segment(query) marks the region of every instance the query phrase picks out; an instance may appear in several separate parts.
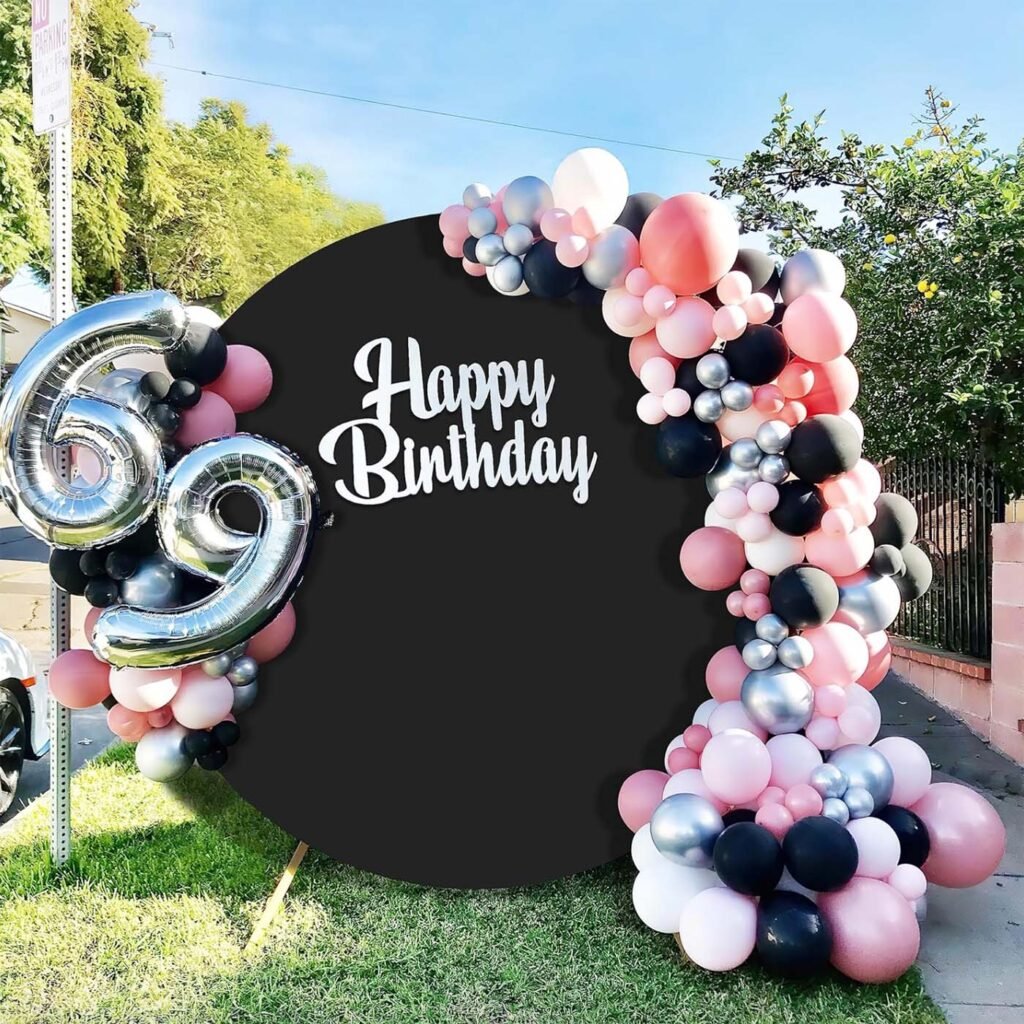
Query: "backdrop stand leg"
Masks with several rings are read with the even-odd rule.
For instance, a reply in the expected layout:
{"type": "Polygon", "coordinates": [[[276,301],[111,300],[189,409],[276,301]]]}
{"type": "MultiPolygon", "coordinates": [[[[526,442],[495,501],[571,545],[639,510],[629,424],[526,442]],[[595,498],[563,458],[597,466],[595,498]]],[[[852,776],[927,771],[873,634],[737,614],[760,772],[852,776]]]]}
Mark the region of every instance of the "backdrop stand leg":
{"type": "Polygon", "coordinates": [[[244,953],[249,954],[256,951],[262,943],[265,933],[274,920],[287,892],[308,849],[308,844],[300,841],[295,849],[263,911],[246,945],[244,953]]]}

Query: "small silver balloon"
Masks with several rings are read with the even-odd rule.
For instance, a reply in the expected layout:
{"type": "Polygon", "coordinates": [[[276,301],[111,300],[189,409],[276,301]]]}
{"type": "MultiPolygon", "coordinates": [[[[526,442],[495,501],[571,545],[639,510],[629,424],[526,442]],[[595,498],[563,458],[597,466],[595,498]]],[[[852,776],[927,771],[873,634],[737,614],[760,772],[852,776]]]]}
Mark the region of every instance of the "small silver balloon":
{"type": "Polygon", "coordinates": [[[841,769],[846,775],[852,788],[862,788],[868,791],[873,799],[874,809],[879,810],[888,804],[891,798],[894,781],[893,771],[889,763],[881,753],[869,746],[858,744],[850,744],[839,748],[830,754],[828,762],[841,769]]]}
{"type": "Polygon", "coordinates": [[[523,264],[518,256],[508,255],[499,261],[494,267],[490,280],[495,289],[503,293],[514,293],[523,283],[523,264]]]}
{"type": "Polygon", "coordinates": [[[782,455],[769,454],[764,456],[760,461],[758,471],[760,479],[771,484],[779,484],[785,481],[790,471],[788,460],[782,455]]]}
{"type": "Polygon", "coordinates": [[[233,686],[245,686],[253,682],[257,677],[259,669],[258,663],[252,658],[247,656],[241,656],[231,664],[226,674],[233,686]]]}
{"type": "Polygon", "coordinates": [[[919,923],[923,923],[926,919],[928,911],[927,895],[926,893],[913,902],[913,906],[916,918],[919,923]]]}
{"type": "Polygon", "coordinates": [[[183,742],[187,734],[186,728],[175,721],[164,727],[147,731],[138,742],[135,752],[136,765],[140,774],[154,781],[161,782],[169,782],[182,776],[191,767],[193,759],[183,751],[183,742]]]}
{"type": "Polygon", "coordinates": [[[756,470],[764,455],[753,438],[740,438],[732,443],[727,449],[734,464],[740,468],[756,470]]]}
{"type": "Polygon", "coordinates": [[[800,251],[788,259],[783,268],[780,282],[783,301],[788,304],[811,289],[819,289],[838,295],[842,294],[846,281],[846,274],[843,265],[835,255],[823,249],[809,249],[800,251]]]}
{"type": "Polygon", "coordinates": [[[666,798],[655,808],[650,821],[650,836],[658,851],[669,860],[688,867],[703,868],[711,867],[714,844],[724,828],[722,817],[710,802],[701,796],[686,793],[673,795],[666,798]]]}
{"type": "Polygon", "coordinates": [[[475,249],[475,254],[479,263],[486,267],[494,266],[507,255],[501,236],[492,233],[484,236],[477,241],[475,249]]]}
{"type": "Polygon", "coordinates": [[[89,391],[118,405],[133,410],[141,415],[145,415],[153,405],[153,399],[142,393],[140,382],[146,371],[135,368],[115,368],[107,373],[94,373],[83,382],[82,391],[89,391]]]}
{"type": "Polygon", "coordinates": [[[755,623],[755,633],[757,637],[774,645],[778,645],[789,636],[789,628],[782,618],[772,612],[760,617],[755,623]]]}
{"type": "Polygon", "coordinates": [[[503,198],[503,211],[509,224],[521,223],[536,229],[543,213],[554,205],[551,190],[547,183],[535,176],[527,175],[515,179],[507,186],[503,198]]]}
{"type": "Polygon", "coordinates": [[[814,651],[812,644],[802,636],[789,636],[778,644],[778,660],[787,667],[795,670],[805,668],[813,661],[814,651]]]}
{"type": "Polygon", "coordinates": [[[472,183],[464,189],[462,200],[464,206],[472,210],[481,207],[489,205],[493,199],[491,191],[486,185],[479,183],[472,183]]]}
{"type": "Polygon", "coordinates": [[[496,215],[489,206],[480,206],[470,212],[467,222],[467,227],[471,235],[478,239],[482,238],[486,235],[496,232],[498,223],[496,215]]]}
{"type": "Polygon", "coordinates": [[[813,689],[804,677],[783,665],[777,663],[769,668],[749,672],[741,685],[741,701],[753,721],[771,734],[794,733],[804,728],[813,715],[814,697],[813,689]]]}
{"type": "Polygon", "coordinates": [[[706,388],[721,389],[730,379],[730,367],[724,356],[718,353],[707,353],[698,360],[695,370],[696,377],[706,388]]]}
{"type": "Polygon", "coordinates": [[[237,715],[242,712],[249,710],[255,702],[258,695],[259,684],[257,679],[243,686],[238,686],[233,688],[233,693],[232,714],[237,715]]]}
{"type": "Polygon", "coordinates": [[[714,390],[705,390],[694,399],[692,408],[697,419],[707,423],[717,422],[725,412],[719,391],[714,390]]]}
{"type": "Polygon", "coordinates": [[[844,614],[844,619],[864,634],[886,629],[895,621],[901,607],[901,596],[896,582],[890,577],[880,575],[869,569],[865,569],[843,579],[839,587],[839,608],[844,614]]]}
{"type": "Polygon", "coordinates": [[[591,285],[605,291],[622,284],[627,273],[637,265],[638,246],[636,238],[629,229],[620,225],[613,224],[599,233],[588,245],[588,257],[582,265],[582,271],[585,278],[591,285]]]}
{"type": "Polygon", "coordinates": [[[754,396],[753,389],[748,383],[738,380],[732,380],[725,384],[720,390],[723,403],[728,410],[735,411],[744,411],[752,405],[754,396]]]}
{"type": "Polygon", "coordinates": [[[843,826],[847,825],[850,819],[850,811],[846,804],[842,799],[836,798],[826,798],[823,803],[822,815],[834,821],[843,826]]]}
{"type": "Polygon", "coordinates": [[[759,447],[765,454],[778,455],[784,452],[788,446],[792,431],[788,424],[781,420],[770,420],[761,424],[756,431],[755,438],[759,447]]]}
{"type": "Polygon", "coordinates": [[[120,603],[141,609],[156,610],[178,607],[182,601],[183,573],[161,553],[158,552],[141,559],[133,575],[119,584],[120,603]]]}
{"type": "Polygon", "coordinates": [[[734,487],[746,492],[752,484],[759,480],[756,461],[752,468],[741,468],[733,461],[731,453],[735,444],[726,448],[722,451],[713,467],[706,476],[705,480],[707,489],[712,499],[725,488],[734,487]]]}
{"type": "Polygon", "coordinates": [[[871,794],[867,789],[856,786],[850,786],[842,798],[852,819],[864,818],[870,816],[875,808],[874,800],[871,794]]]}
{"type": "Polygon", "coordinates": [[[233,660],[230,654],[225,652],[207,660],[201,663],[204,671],[208,676],[215,677],[221,677],[225,676],[231,666],[233,660]]]}
{"type": "Polygon", "coordinates": [[[534,242],[534,234],[532,229],[524,224],[511,224],[505,231],[502,237],[505,249],[510,255],[522,256],[531,248],[534,242]]]}
{"type": "Polygon", "coordinates": [[[826,763],[817,766],[811,771],[808,781],[811,786],[823,799],[836,798],[842,798],[848,787],[848,781],[844,772],[834,765],[826,763]]]}
{"type": "Polygon", "coordinates": [[[766,640],[758,638],[754,638],[747,642],[742,649],[741,656],[746,666],[752,670],[763,670],[769,668],[776,662],[777,654],[775,646],[766,640]]]}

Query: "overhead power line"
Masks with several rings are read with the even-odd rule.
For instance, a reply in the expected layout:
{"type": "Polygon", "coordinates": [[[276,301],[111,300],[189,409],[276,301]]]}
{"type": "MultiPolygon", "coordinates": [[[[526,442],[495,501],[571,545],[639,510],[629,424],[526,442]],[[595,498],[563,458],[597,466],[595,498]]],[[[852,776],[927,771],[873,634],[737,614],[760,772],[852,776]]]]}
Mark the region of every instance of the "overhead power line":
{"type": "Polygon", "coordinates": [[[154,61],[150,61],[151,66],[212,78],[312,95],[350,102],[488,125],[642,149],[678,155],[721,160],[740,164],[740,158],[655,144],[489,118],[432,108],[404,104],[377,99],[204,70],[154,61]]]}

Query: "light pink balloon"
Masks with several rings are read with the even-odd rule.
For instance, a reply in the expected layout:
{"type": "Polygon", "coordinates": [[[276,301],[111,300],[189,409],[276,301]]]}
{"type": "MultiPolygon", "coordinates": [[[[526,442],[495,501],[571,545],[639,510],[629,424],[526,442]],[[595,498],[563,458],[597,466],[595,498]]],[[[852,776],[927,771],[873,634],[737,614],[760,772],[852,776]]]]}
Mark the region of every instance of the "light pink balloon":
{"type": "Polygon", "coordinates": [[[192,448],[205,441],[234,434],[236,427],[235,413],[230,404],[220,395],[208,389],[204,389],[199,401],[194,407],[182,411],[181,424],[175,436],[175,441],[186,448],[192,448]]]}
{"type": "Polygon", "coordinates": [[[920,931],[914,912],[907,900],[891,886],[877,879],[857,876],[838,892],[820,894],[819,905],[833,931],[832,963],[841,972],[854,980],[866,983],[884,983],[897,979],[914,963],[920,947],[920,931]]]}
{"type": "Polygon", "coordinates": [[[166,705],[173,699],[180,686],[182,674],[178,669],[158,669],[148,670],[133,668],[109,668],[109,683],[111,693],[118,702],[131,710],[148,713],[166,705]]]}
{"type": "Polygon", "coordinates": [[[927,888],[927,878],[919,867],[908,863],[904,863],[897,866],[885,881],[894,888],[907,900],[913,902],[925,895],[927,888]]]}
{"type": "Polygon", "coordinates": [[[772,768],[770,785],[786,790],[803,783],[807,783],[813,769],[823,764],[820,751],[806,737],[796,733],[775,735],[767,740],[766,747],[771,758],[772,768]]]}
{"type": "Polygon", "coordinates": [[[666,357],[654,356],[646,361],[641,369],[640,380],[644,387],[651,393],[657,396],[663,396],[675,386],[676,366],[666,357]]]}
{"type": "Polygon", "coordinates": [[[744,616],[748,619],[755,622],[769,613],[771,609],[770,599],[767,595],[761,594],[753,594],[744,596],[742,609],[744,616]]]}
{"type": "Polygon", "coordinates": [[[82,444],[81,446],[73,446],[73,461],[80,479],[86,484],[91,485],[98,483],[104,477],[104,463],[94,450],[82,444]]]}
{"type": "Polygon", "coordinates": [[[731,644],[718,650],[710,659],[706,667],[705,676],[708,690],[717,701],[724,702],[739,701],[741,686],[749,670],[745,664],[739,651],[735,645],[731,644]]]}
{"type": "Polygon", "coordinates": [[[923,749],[916,743],[906,737],[894,736],[879,740],[872,746],[884,756],[893,770],[894,782],[890,802],[900,807],[910,807],[923,797],[931,782],[932,771],[930,759],[923,749]]]}
{"type": "Polygon", "coordinates": [[[858,732],[866,738],[856,739],[843,731],[841,723],[837,720],[840,731],[838,745],[846,745],[852,743],[860,743],[869,744],[877,737],[881,724],[881,710],[873,695],[867,691],[857,683],[853,683],[845,688],[848,710],[852,708],[862,709],[868,715],[870,722],[870,729],[863,726],[863,717],[858,732]]]}
{"type": "Polygon", "coordinates": [[[716,294],[720,302],[724,305],[741,305],[752,296],[752,287],[750,277],[741,271],[730,271],[721,278],[716,286],[716,294]]]}
{"type": "Polygon", "coordinates": [[[626,326],[634,326],[642,322],[646,315],[643,303],[640,298],[626,294],[621,296],[616,300],[614,312],[616,320],[626,326]]]}
{"type": "Polygon", "coordinates": [[[618,811],[626,826],[635,832],[648,823],[654,810],[662,800],[662,793],[670,777],[668,773],[650,769],[645,769],[634,773],[626,778],[622,784],[618,796],[618,811]]]}
{"type": "Polygon", "coordinates": [[[207,388],[225,399],[236,413],[244,413],[254,410],[264,402],[271,392],[273,383],[273,373],[269,362],[263,354],[256,349],[246,345],[233,344],[227,346],[227,360],[223,373],[207,388]]]}
{"type": "Polygon", "coordinates": [[[770,785],[762,791],[754,802],[755,809],[759,809],[768,804],[784,804],[785,796],[785,790],[778,786],[770,785]]]}
{"type": "Polygon", "coordinates": [[[668,414],[664,406],[664,402],[661,396],[653,393],[646,393],[638,399],[636,409],[638,418],[644,423],[650,425],[656,425],[665,420],[668,414]]]}
{"type": "Polygon", "coordinates": [[[699,765],[699,756],[696,751],[682,747],[674,749],[668,756],[667,765],[670,773],[674,774],[687,769],[696,769],[699,765]]]}
{"type": "Polygon", "coordinates": [[[714,507],[719,514],[728,519],[738,519],[748,511],[749,507],[746,494],[738,487],[726,487],[717,494],[713,500],[714,507]]]}
{"type": "Polygon", "coordinates": [[[107,723],[109,730],[126,742],[137,742],[151,727],[146,714],[129,709],[120,704],[115,704],[107,712],[107,723]]]}
{"type": "Polygon", "coordinates": [[[829,718],[838,718],[847,708],[847,695],[843,686],[836,684],[830,684],[825,686],[818,687],[815,692],[815,698],[814,709],[816,713],[829,718]]]}
{"type": "Polygon", "coordinates": [[[542,214],[539,225],[541,233],[545,239],[556,243],[563,237],[572,232],[572,219],[570,214],[565,210],[557,208],[550,208],[542,214]]]}
{"type": "Polygon", "coordinates": [[[846,686],[855,681],[865,670],[868,660],[867,646],[862,636],[850,626],[841,623],[829,622],[822,626],[805,630],[803,636],[811,645],[814,651],[813,660],[802,671],[813,686],[818,687],[833,684],[846,686]]]}
{"type": "Polygon", "coordinates": [[[639,377],[642,366],[649,359],[655,357],[667,358],[677,369],[681,359],[666,352],[661,346],[657,339],[656,333],[654,330],[633,338],[630,343],[628,353],[629,364],[635,376],[639,377]]]}
{"type": "Polygon", "coordinates": [[[772,770],[772,761],[765,745],[761,740],[744,730],[731,729],[712,736],[701,754],[701,770],[708,788],[720,799],[729,804],[740,804],[756,798],[768,784],[772,770]]]}
{"type": "Polygon", "coordinates": [[[868,527],[855,527],[850,533],[838,536],[830,534],[821,529],[810,532],[806,538],[806,558],[809,563],[817,566],[835,577],[852,575],[867,564],[874,552],[874,540],[868,527]]]}
{"type": "Polygon", "coordinates": [[[747,328],[747,319],[742,307],[734,304],[721,307],[714,312],[712,323],[716,336],[726,341],[734,340],[740,337],[747,328]]]}
{"type": "Polygon", "coordinates": [[[856,525],[853,515],[847,508],[829,508],[824,514],[821,521],[821,529],[825,534],[835,537],[844,537],[852,533],[856,525]]]}
{"type": "Polygon", "coordinates": [[[646,291],[643,296],[643,307],[646,313],[656,319],[661,319],[671,314],[677,303],[677,297],[670,289],[663,285],[655,284],[646,291]]]}
{"type": "Polygon", "coordinates": [[[728,804],[719,798],[711,791],[703,777],[701,769],[693,768],[684,770],[672,775],[664,787],[662,797],[666,798],[672,795],[688,793],[700,796],[705,799],[722,814],[727,810],[728,804]]]}
{"type": "Polygon", "coordinates": [[[555,256],[562,265],[570,268],[579,267],[585,262],[589,255],[589,246],[586,238],[578,234],[566,234],[559,238],[556,243],[555,256]]]}
{"type": "Polygon", "coordinates": [[[464,249],[464,241],[453,237],[445,236],[443,239],[443,248],[445,252],[449,257],[454,258],[462,257],[464,249]]]}
{"type": "Polygon", "coordinates": [[[663,407],[667,415],[678,417],[685,415],[690,411],[692,404],[691,396],[684,389],[673,387],[663,397],[663,407]]]}
{"type": "Polygon", "coordinates": [[[847,829],[856,842],[858,850],[858,865],[856,871],[857,876],[885,879],[893,872],[899,862],[900,852],[900,844],[898,836],[890,826],[880,818],[864,817],[849,822],[847,829]]]}
{"type": "Polygon", "coordinates": [[[684,905],[679,924],[679,937],[686,955],[699,966],[711,971],[727,971],[740,966],[753,952],[756,939],[757,909],[753,899],[722,886],[713,886],[698,893],[684,905]]]}
{"type": "Polygon", "coordinates": [[[962,888],[978,884],[990,876],[997,868],[1006,848],[1006,831],[998,814],[982,796],[965,786],[952,783],[932,783],[921,798],[910,809],[921,818],[927,828],[931,843],[929,855],[922,868],[929,882],[947,887],[962,888]]]}
{"type": "Polygon", "coordinates": [[[209,677],[201,667],[193,666],[184,669],[180,686],[170,705],[176,721],[190,729],[208,729],[220,723],[231,710],[233,702],[233,687],[225,677],[209,677]]]}
{"type": "Polygon", "coordinates": [[[837,718],[837,723],[843,736],[847,737],[855,744],[868,744],[874,739],[875,733],[869,712],[862,707],[847,707],[837,718]]]}
{"type": "Polygon", "coordinates": [[[768,514],[751,510],[739,519],[736,525],[736,533],[744,542],[760,542],[772,536],[775,528],[768,514]]]}
{"type": "Polygon", "coordinates": [[[445,237],[455,239],[461,244],[469,235],[468,225],[469,209],[460,203],[447,207],[441,214],[439,220],[439,226],[442,233],[445,237]]]}
{"type": "Polygon", "coordinates": [[[820,750],[829,750],[836,749],[840,733],[838,725],[835,719],[821,716],[812,717],[805,729],[805,736],[820,750]]]}
{"type": "Polygon", "coordinates": [[[706,353],[715,342],[716,334],[713,324],[715,310],[707,301],[696,297],[679,298],[673,310],[669,315],[659,319],[655,329],[660,345],[671,354],[683,358],[692,358],[706,353]]]}
{"type": "Polygon", "coordinates": [[[760,292],[756,292],[741,304],[750,324],[759,324],[768,323],[775,311],[775,305],[770,297],[760,292]]]}
{"type": "Polygon", "coordinates": [[[49,694],[62,706],[73,709],[86,709],[100,703],[110,695],[109,666],[97,659],[90,649],[71,649],[60,654],[51,664],[48,675],[49,694]]]}
{"type": "Polygon", "coordinates": [[[787,365],[778,376],[778,385],[785,397],[791,399],[801,399],[808,395],[813,386],[815,377],[813,370],[808,364],[798,360],[794,360],[787,365]]]}
{"type": "Polygon", "coordinates": [[[296,627],[296,618],[293,604],[289,601],[274,619],[253,636],[246,645],[246,654],[261,664],[267,663],[280,655],[289,645],[294,635],[296,627]]]}
{"type": "Polygon", "coordinates": [[[821,813],[823,806],[823,800],[819,793],[807,783],[801,783],[792,787],[787,791],[784,801],[784,805],[796,821],[806,817],[816,816],[821,813]]]}
{"type": "Polygon", "coordinates": [[[680,565],[685,576],[693,585],[703,590],[722,590],[736,584],[746,566],[743,542],[734,534],[725,529],[717,527],[702,527],[692,532],[685,540],[680,550],[680,565]]]}
{"type": "Polygon", "coordinates": [[[649,289],[655,285],[655,283],[649,272],[644,267],[634,267],[627,275],[624,284],[626,289],[630,294],[640,298],[643,298],[649,289]]]}
{"type": "Polygon", "coordinates": [[[746,500],[751,510],[756,513],[769,513],[777,507],[779,500],[779,493],[776,485],[763,481],[757,481],[746,491],[746,500]]]}
{"type": "Polygon", "coordinates": [[[763,805],[757,810],[754,822],[769,830],[780,842],[794,822],[793,814],[781,803],[771,802],[763,805]]]}
{"type": "Polygon", "coordinates": [[[738,729],[747,731],[762,741],[767,738],[767,731],[753,721],[739,699],[721,702],[711,713],[707,724],[713,736],[729,730],[738,729]]]}
{"type": "Polygon", "coordinates": [[[853,310],[845,300],[830,292],[812,291],[803,294],[787,306],[781,327],[787,343],[797,357],[819,363],[824,363],[844,355],[855,341],[857,333],[857,321],[853,310]]]}

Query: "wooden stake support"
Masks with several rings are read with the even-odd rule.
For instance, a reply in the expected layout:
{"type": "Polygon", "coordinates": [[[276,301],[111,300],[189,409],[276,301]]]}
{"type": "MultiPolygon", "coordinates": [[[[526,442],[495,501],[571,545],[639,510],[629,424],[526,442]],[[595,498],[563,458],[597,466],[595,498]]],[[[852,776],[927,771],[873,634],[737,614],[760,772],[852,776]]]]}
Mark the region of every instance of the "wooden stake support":
{"type": "Polygon", "coordinates": [[[309,847],[306,842],[299,842],[265,907],[249,939],[244,951],[247,956],[259,949],[266,933],[277,914],[299,867],[309,847]]]}

